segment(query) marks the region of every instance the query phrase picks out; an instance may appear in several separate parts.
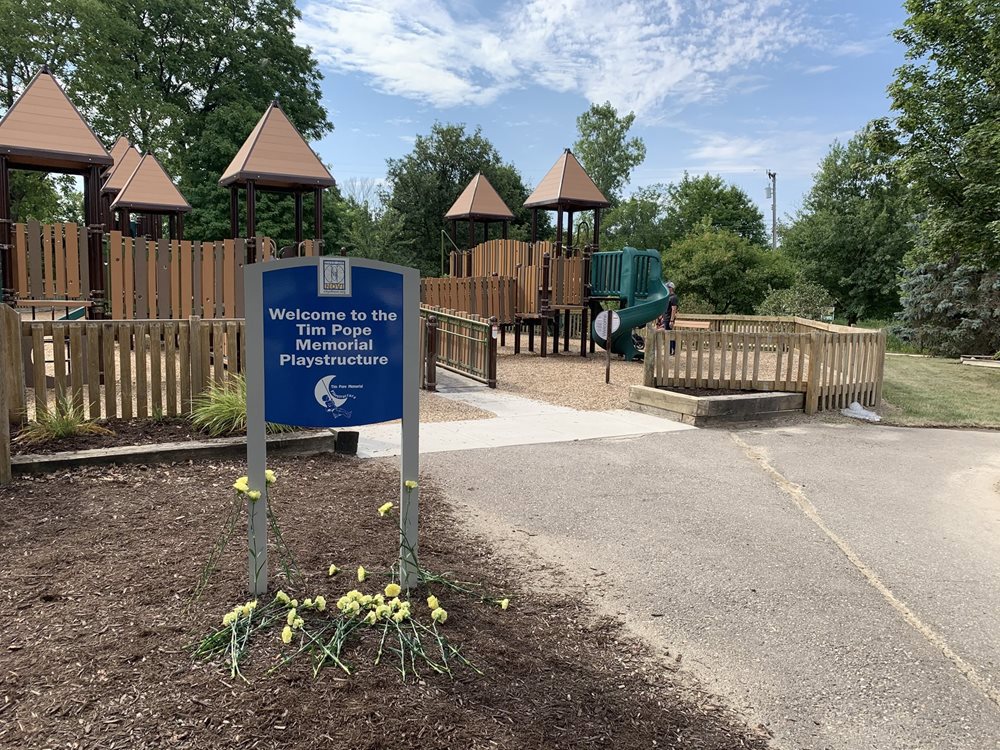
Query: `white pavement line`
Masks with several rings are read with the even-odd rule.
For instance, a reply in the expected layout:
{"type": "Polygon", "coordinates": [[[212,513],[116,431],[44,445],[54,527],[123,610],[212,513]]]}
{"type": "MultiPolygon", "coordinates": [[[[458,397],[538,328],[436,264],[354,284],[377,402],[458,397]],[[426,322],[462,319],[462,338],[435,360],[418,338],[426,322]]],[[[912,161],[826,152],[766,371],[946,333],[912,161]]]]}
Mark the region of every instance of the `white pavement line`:
{"type": "Polygon", "coordinates": [[[902,601],[898,599],[873,569],[866,564],[850,545],[827,525],[800,486],[787,479],[771,464],[763,451],[750,445],[734,433],[730,433],[734,442],[742,448],[747,456],[764,470],[781,490],[790,497],[800,509],[841,551],[873,588],[877,590],[890,606],[898,612],[906,622],[945,656],[971,684],[993,703],[1000,707],[1000,691],[978,673],[975,668],[954,651],[943,637],[927,625],[902,601]]]}

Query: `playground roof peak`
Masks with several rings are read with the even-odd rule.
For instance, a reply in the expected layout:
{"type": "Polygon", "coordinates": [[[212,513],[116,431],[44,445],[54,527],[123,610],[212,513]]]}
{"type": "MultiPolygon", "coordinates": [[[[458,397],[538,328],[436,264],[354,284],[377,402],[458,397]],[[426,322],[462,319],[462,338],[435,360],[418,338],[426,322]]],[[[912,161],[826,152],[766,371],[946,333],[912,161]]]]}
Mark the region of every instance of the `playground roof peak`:
{"type": "Polygon", "coordinates": [[[0,122],[0,154],[8,156],[11,166],[50,168],[55,170],[80,171],[93,166],[109,166],[114,163],[112,158],[51,73],[44,65],[28,84],[0,122]]]}
{"type": "Polygon", "coordinates": [[[126,209],[142,213],[181,213],[190,211],[191,207],[177,188],[159,162],[152,154],[146,153],[126,181],[111,205],[112,209],[126,209]]]}
{"type": "Polygon", "coordinates": [[[444,218],[453,220],[462,219],[483,219],[508,220],[513,219],[514,215],[485,176],[480,171],[472,179],[446,214],[444,218]]]}
{"type": "Polygon", "coordinates": [[[114,166],[117,166],[121,159],[132,146],[128,139],[124,136],[119,136],[109,151],[110,155],[114,161],[114,166]]]}
{"type": "Polygon", "coordinates": [[[275,100],[268,107],[221,177],[219,185],[224,186],[245,184],[249,180],[254,180],[258,186],[285,189],[302,189],[333,186],[335,181],[321,161],[292,123],[275,100]]]}
{"type": "Polygon", "coordinates": [[[120,156],[116,156],[112,148],[112,154],[115,158],[115,164],[109,171],[102,187],[102,192],[109,192],[116,193],[120,191],[138,166],[142,158],[142,154],[134,147],[126,141],[127,148],[120,156]]]}
{"type": "Polygon", "coordinates": [[[579,210],[607,207],[611,204],[598,188],[568,147],[563,153],[524,203],[524,207],[556,210],[560,209],[579,210]]]}

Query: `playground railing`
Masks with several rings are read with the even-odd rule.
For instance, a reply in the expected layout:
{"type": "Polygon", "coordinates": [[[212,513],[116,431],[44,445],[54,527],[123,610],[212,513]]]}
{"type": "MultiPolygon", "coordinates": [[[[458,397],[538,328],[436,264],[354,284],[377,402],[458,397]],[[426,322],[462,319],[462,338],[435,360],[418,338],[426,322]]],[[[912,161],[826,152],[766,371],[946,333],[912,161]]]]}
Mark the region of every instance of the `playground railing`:
{"type": "Polygon", "coordinates": [[[12,227],[13,252],[12,257],[16,293],[18,298],[35,302],[46,300],[87,300],[90,292],[86,228],[73,223],[42,224],[33,220],[26,223],[15,223],[12,227]]]}
{"type": "MultiPolygon", "coordinates": [[[[432,316],[436,319],[435,340],[432,352],[429,346],[424,356],[436,360],[436,366],[461,374],[495,388],[497,379],[497,340],[494,335],[495,320],[485,320],[477,315],[422,305],[421,316],[427,320],[432,316]]],[[[430,375],[425,374],[424,383],[433,382],[430,375]]]]}
{"type": "Polygon", "coordinates": [[[796,392],[805,393],[805,413],[847,407],[853,400],[876,408],[881,402],[885,349],[885,333],[881,331],[826,325],[803,319],[776,319],[760,321],[759,327],[772,326],[772,330],[738,330],[754,325],[748,316],[724,320],[724,316],[685,316],[689,319],[710,319],[721,323],[719,329],[662,331],[646,326],[644,384],[653,387],[669,387],[796,392]],[[780,329],[790,321],[791,331],[780,329]]]}
{"type": "Polygon", "coordinates": [[[513,277],[488,277],[444,278],[430,278],[421,280],[421,302],[425,305],[464,312],[485,318],[496,317],[500,324],[512,324],[515,318],[516,304],[516,281],[513,277]]]}

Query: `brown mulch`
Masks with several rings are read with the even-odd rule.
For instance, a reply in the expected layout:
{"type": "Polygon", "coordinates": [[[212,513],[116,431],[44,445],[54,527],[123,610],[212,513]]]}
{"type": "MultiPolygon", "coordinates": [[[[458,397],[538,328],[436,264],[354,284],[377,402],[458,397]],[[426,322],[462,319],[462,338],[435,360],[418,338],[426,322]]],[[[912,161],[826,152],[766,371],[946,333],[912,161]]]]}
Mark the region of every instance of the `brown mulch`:
{"type": "MultiPolygon", "coordinates": [[[[502,559],[462,528],[433,485],[422,487],[422,561],[426,568],[484,582],[513,601],[508,611],[437,591],[451,614],[443,629],[486,674],[457,669],[454,681],[428,672],[421,680],[402,683],[390,664],[371,666],[371,653],[348,651],[346,659],[358,669],[352,677],[327,667],[315,681],[305,658],[267,675],[282,653],[277,634],[265,637],[243,667],[250,684],[231,678],[222,663],[193,661],[185,647],[207,634],[232,605],[244,599],[246,560],[240,531],[202,598],[185,610],[185,603],[232,500],[230,484],[243,469],[239,463],[201,462],[168,467],[92,469],[19,479],[0,491],[0,744],[4,749],[72,747],[140,750],[146,748],[402,748],[766,748],[766,742],[702,694],[694,692],[665,664],[655,662],[612,621],[599,620],[569,593],[530,594],[519,583],[537,572],[536,562],[502,559]]],[[[325,568],[333,561],[349,572],[359,564],[383,572],[392,558],[395,523],[376,514],[377,505],[395,496],[399,476],[386,464],[326,456],[273,462],[279,474],[275,503],[286,539],[309,581],[301,595],[322,593],[331,600],[358,583],[347,573],[328,579],[325,568]]],[[[388,582],[384,573],[360,587],[372,591],[388,582]]]]}
{"type": "Polygon", "coordinates": [[[33,454],[49,454],[57,452],[176,442],[210,439],[208,435],[194,428],[187,419],[166,419],[160,420],[136,419],[134,420],[116,420],[99,423],[105,428],[111,430],[112,434],[85,434],[34,444],[18,442],[15,435],[10,448],[13,455],[33,454]]]}

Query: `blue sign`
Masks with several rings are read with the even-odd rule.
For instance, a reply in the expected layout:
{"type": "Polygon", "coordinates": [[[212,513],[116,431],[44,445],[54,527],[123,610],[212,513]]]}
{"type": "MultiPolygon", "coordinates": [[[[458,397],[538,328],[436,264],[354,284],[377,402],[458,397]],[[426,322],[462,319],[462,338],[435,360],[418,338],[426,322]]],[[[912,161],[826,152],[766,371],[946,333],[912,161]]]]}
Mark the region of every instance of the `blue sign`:
{"type": "Polygon", "coordinates": [[[320,257],[315,264],[263,269],[263,318],[264,412],[266,421],[305,427],[346,427],[400,419],[403,414],[404,311],[403,274],[360,265],[353,266],[348,258],[320,257]]]}

